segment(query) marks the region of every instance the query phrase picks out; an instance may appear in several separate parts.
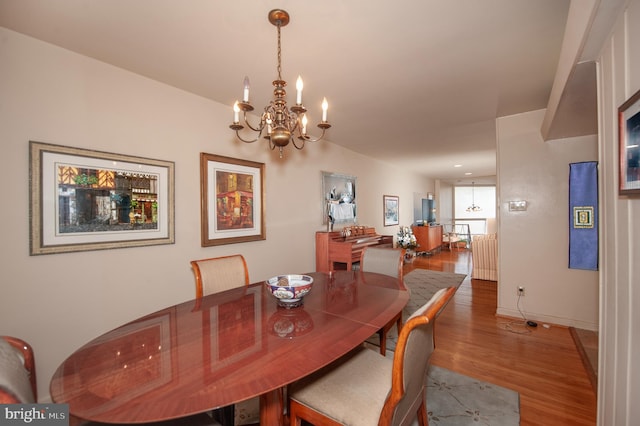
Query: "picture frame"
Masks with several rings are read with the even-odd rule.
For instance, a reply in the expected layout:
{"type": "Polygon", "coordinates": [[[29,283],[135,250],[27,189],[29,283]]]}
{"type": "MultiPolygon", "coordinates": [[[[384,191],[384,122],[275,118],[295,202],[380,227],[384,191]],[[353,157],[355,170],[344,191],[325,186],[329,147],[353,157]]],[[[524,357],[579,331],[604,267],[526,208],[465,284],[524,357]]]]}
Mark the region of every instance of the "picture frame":
{"type": "Polygon", "coordinates": [[[640,195],[640,89],[618,108],[619,133],[619,195],[628,196],[636,196],[640,195]]]}
{"type": "Polygon", "coordinates": [[[175,166],[174,162],[33,141],[29,141],[30,209],[30,255],[54,254],[83,251],[170,244],[175,243],[175,166]]]}
{"type": "Polygon", "coordinates": [[[399,197],[391,195],[383,195],[383,220],[384,226],[388,226],[399,225],[399,197]]]}
{"type": "Polygon", "coordinates": [[[207,153],[201,153],[200,157],[201,193],[201,245],[204,247],[263,240],[266,240],[265,207],[265,164],[246,160],[238,159],[207,153]]]}
{"type": "Polygon", "coordinates": [[[323,196],[322,207],[322,223],[327,224],[330,220],[332,225],[348,225],[357,223],[356,185],[358,177],[349,175],[323,171],[322,174],[322,192],[323,196]]]}

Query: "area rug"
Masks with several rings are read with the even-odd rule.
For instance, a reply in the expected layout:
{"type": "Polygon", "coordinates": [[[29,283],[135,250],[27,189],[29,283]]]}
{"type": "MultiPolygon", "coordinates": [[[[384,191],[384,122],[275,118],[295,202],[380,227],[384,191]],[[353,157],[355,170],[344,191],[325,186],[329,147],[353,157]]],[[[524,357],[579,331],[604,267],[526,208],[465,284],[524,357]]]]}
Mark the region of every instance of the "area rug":
{"type": "Polygon", "coordinates": [[[493,384],[477,380],[437,366],[431,365],[428,372],[427,405],[428,420],[430,426],[462,426],[466,425],[483,426],[518,426],[520,421],[519,409],[520,403],[519,393],[493,384]]]}
{"type": "MultiPolygon", "coordinates": [[[[453,286],[458,287],[467,276],[463,274],[435,271],[423,269],[416,269],[404,276],[404,282],[411,294],[410,299],[403,310],[403,321],[410,317],[412,313],[429,301],[436,292],[441,289],[453,286]]],[[[396,327],[392,327],[387,334],[387,350],[393,351],[396,346],[398,336],[396,327]]],[[[369,339],[368,342],[375,345],[379,345],[379,341],[376,335],[369,339]]]]}

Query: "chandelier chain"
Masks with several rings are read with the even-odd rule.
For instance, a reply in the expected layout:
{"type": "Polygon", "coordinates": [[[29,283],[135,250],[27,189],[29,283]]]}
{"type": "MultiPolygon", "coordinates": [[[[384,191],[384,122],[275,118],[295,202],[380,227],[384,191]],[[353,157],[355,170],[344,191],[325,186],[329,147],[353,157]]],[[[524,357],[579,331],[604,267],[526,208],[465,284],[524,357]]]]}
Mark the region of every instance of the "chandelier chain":
{"type": "Polygon", "coordinates": [[[281,26],[279,23],[277,26],[277,66],[278,80],[282,80],[281,73],[281,26]]]}

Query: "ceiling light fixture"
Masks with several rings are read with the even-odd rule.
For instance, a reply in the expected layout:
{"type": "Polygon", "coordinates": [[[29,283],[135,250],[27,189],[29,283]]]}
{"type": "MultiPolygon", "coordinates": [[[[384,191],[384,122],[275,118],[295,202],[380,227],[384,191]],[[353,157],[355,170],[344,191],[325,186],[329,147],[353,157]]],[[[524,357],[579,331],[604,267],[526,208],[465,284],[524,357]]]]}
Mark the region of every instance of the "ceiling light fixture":
{"type": "Polygon", "coordinates": [[[477,212],[482,210],[481,207],[475,204],[475,199],[474,182],[472,182],[472,202],[471,206],[467,207],[466,211],[469,212],[477,212]]]}
{"type": "Polygon", "coordinates": [[[253,143],[260,139],[261,135],[265,133],[264,138],[269,141],[269,145],[272,150],[278,147],[280,159],[283,157],[283,148],[291,142],[298,150],[303,148],[306,141],[319,141],[324,137],[325,131],[331,127],[327,120],[328,103],[325,97],[322,103],[322,120],[317,126],[323,131],[318,139],[313,139],[307,135],[307,119],[306,114],[307,110],[302,103],[303,82],[299,76],[296,85],[297,92],[295,105],[288,109],[285,97],[286,93],[285,89],[286,83],[281,76],[281,27],[286,26],[290,20],[288,12],[278,9],[269,11],[268,18],[270,23],[277,27],[277,80],[273,81],[274,91],[274,97],[264,109],[257,126],[252,126],[247,119],[247,113],[255,110],[249,100],[249,79],[245,76],[243,98],[241,102],[236,101],[234,105],[234,117],[233,124],[228,127],[235,131],[238,139],[247,143],[253,143]],[[240,135],[240,130],[244,129],[244,125],[240,123],[239,114],[242,110],[244,124],[253,131],[258,133],[255,139],[251,140],[243,139],[240,135]]]}

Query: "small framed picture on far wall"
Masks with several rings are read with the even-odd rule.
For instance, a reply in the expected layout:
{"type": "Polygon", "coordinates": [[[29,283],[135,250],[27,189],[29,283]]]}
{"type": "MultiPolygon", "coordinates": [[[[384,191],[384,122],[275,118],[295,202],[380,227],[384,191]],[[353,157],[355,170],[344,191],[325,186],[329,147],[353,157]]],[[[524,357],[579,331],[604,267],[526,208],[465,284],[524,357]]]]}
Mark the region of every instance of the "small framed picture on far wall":
{"type": "Polygon", "coordinates": [[[383,220],[384,226],[391,226],[399,224],[399,197],[391,195],[383,195],[383,220]]]}

